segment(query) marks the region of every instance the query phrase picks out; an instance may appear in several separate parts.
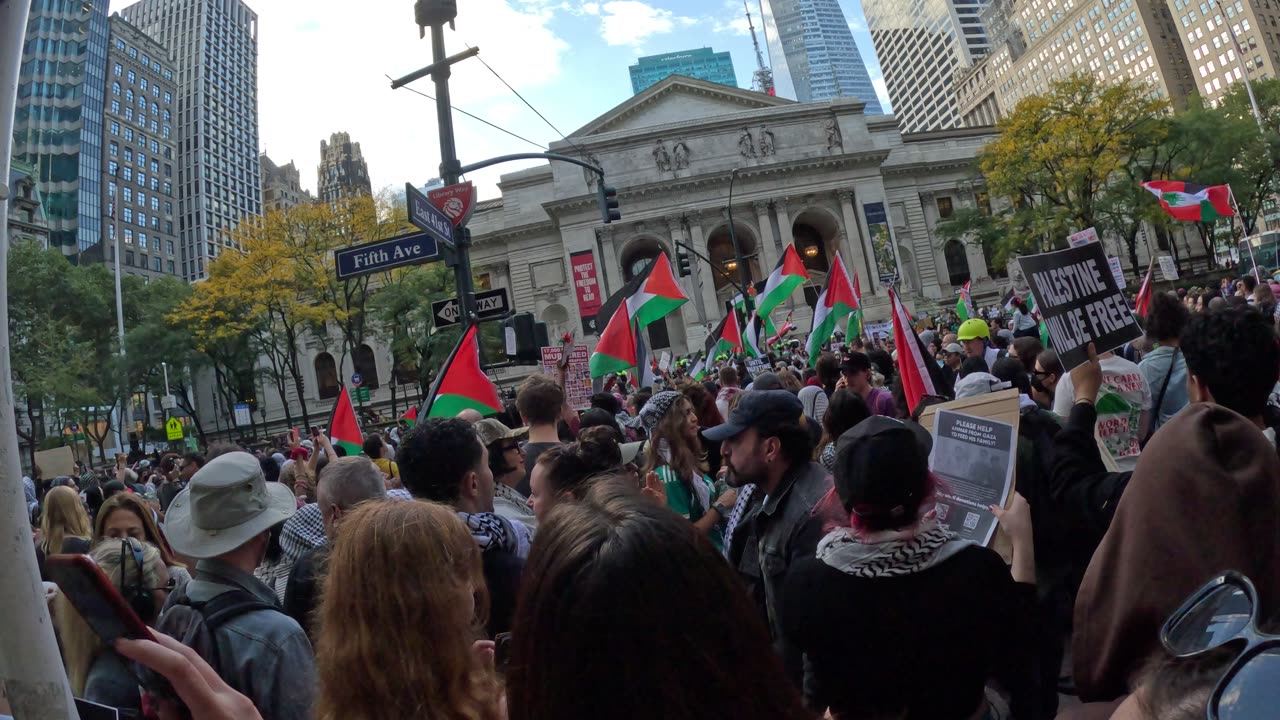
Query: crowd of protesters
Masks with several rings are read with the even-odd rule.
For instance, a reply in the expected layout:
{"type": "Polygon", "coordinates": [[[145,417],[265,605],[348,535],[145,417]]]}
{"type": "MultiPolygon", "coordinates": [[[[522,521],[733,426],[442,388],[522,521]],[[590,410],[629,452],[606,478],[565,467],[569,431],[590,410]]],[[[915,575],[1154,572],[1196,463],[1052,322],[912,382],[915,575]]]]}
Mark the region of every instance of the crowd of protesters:
{"type": "Polygon", "coordinates": [[[1088,362],[1068,370],[1039,340],[1034,313],[1024,304],[966,320],[943,315],[919,328],[920,345],[937,365],[940,395],[908,408],[890,340],[841,337],[816,359],[785,342],[755,372],[736,358],[711,358],[706,376],[695,380],[686,361],[643,388],[613,379],[585,411],[569,407],[561,378],[529,376],[503,414],[482,419],[473,411],[366,436],[360,455],[345,456],[322,432],[305,439],[290,433],[277,453],[216,445],[203,454],[168,455],[111,473],[26,482],[37,556],[88,553],[154,629],[155,639],[102,644],[61,595],[50,606],[74,694],[140,717],[248,720],[427,718],[694,718],[983,719],[1275,717],[1276,646],[1258,645],[1280,602],[1280,460],[1275,445],[1280,357],[1272,292],[1247,279],[1214,290],[1155,294],[1143,323],[1146,337],[1120,348],[1090,348],[1088,362]],[[1016,388],[1020,413],[1012,501],[991,509],[1011,547],[1007,554],[956,537],[933,508],[943,482],[928,465],[933,438],[917,421],[925,405],[1016,388]]]}

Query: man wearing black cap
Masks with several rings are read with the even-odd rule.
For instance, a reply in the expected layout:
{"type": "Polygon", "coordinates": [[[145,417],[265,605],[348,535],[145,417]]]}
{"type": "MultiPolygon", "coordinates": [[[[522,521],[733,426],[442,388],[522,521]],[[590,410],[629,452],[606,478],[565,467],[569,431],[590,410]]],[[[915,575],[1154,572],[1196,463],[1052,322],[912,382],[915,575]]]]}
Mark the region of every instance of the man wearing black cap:
{"type": "Polygon", "coordinates": [[[793,561],[812,556],[823,531],[823,518],[816,516],[814,510],[831,489],[831,482],[823,466],[811,461],[811,437],[800,423],[803,408],[797,397],[784,390],[745,392],[726,422],[703,432],[709,440],[719,441],[730,485],[741,488],[725,537],[728,560],[738,569],[769,626],[775,647],[781,655],[791,678],[800,688],[803,671],[802,656],[783,636],[779,619],[779,595],[793,561]]]}
{"type": "Polygon", "coordinates": [[[872,362],[869,354],[858,352],[848,352],[842,356],[840,368],[844,386],[861,397],[872,414],[893,417],[897,417],[897,409],[892,393],[887,389],[874,387],[871,380],[872,370],[872,362]]]}

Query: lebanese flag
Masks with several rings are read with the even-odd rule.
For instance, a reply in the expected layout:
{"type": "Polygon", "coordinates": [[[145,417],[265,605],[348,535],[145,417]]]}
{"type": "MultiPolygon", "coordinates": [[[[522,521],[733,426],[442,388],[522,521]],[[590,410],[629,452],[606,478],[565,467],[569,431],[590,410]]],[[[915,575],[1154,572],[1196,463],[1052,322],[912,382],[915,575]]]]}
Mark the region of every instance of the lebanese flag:
{"type": "Polygon", "coordinates": [[[826,285],[817,301],[807,345],[810,366],[814,367],[821,353],[822,346],[829,341],[840,322],[858,310],[858,304],[854,292],[854,288],[840,255],[836,252],[827,278],[826,285]]]}
{"type": "Polygon", "coordinates": [[[1202,222],[1212,222],[1222,217],[1227,217],[1235,214],[1231,201],[1231,192],[1228,185],[1206,186],[1176,181],[1152,181],[1142,183],[1142,186],[1156,196],[1162,208],[1174,218],[1185,221],[1202,222]]]}
{"type": "Polygon", "coordinates": [[[1154,262],[1154,258],[1149,264],[1148,270],[1145,277],[1135,298],[1135,314],[1145,318],[1149,310],[1152,297],[1152,271],[1154,262]]]}
{"type": "Polygon", "coordinates": [[[788,245],[782,256],[766,281],[764,291],[757,300],[756,312],[760,315],[766,317],[808,279],[808,273],[793,243],[788,245]]]}
{"type": "Polygon", "coordinates": [[[590,374],[592,378],[602,377],[612,373],[625,371],[636,366],[637,356],[636,341],[628,313],[626,302],[618,304],[616,310],[601,334],[600,339],[589,360],[590,374]]]}
{"type": "Polygon", "coordinates": [[[349,394],[344,384],[336,401],[328,426],[330,439],[335,448],[340,447],[345,449],[349,457],[360,454],[363,448],[363,435],[349,394]]]}
{"type": "Polygon", "coordinates": [[[399,418],[403,420],[411,427],[415,425],[418,417],[418,407],[413,406],[399,418]]]}
{"type": "Polygon", "coordinates": [[[496,387],[480,367],[476,325],[471,325],[462,336],[444,365],[424,404],[426,417],[453,417],[465,409],[475,409],[483,415],[493,415],[502,411],[502,402],[496,387]]]}
{"type": "Polygon", "coordinates": [[[907,404],[906,410],[908,414],[912,413],[926,395],[939,395],[939,385],[935,383],[928,364],[932,364],[936,370],[936,362],[928,358],[920,340],[913,328],[910,316],[902,304],[896,291],[889,287],[888,293],[891,301],[894,342],[898,357],[897,363],[907,404]]]}
{"type": "Polygon", "coordinates": [[[650,264],[644,279],[634,291],[627,296],[626,302],[628,313],[636,327],[641,329],[656,321],[661,319],[688,301],[674,276],[668,259],[665,254],[659,253],[654,262],[650,264]]]}

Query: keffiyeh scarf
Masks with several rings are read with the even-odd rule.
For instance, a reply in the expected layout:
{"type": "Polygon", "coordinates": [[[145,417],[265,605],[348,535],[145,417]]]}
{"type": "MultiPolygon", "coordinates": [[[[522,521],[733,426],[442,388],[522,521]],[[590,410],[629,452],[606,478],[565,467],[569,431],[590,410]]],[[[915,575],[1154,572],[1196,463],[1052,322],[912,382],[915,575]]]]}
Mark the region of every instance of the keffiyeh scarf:
{"type": "Polygon", "coordinates": [[[506,551],[523,559],[528,557],[531,539],[531,533],[528,527],[517,521],[510,520],[491,512],[477,513],[467,513],[459,511],[458,516],[463,520],[482,553],[494,551],[506,551]]]}
{"type": "Polygon", "coordinates": [[[653,395],[639,412],[636,417],[629,421],[629,425],[634,428],[643,428],[647,433],[651,433],[658,425],[677,400],[683,397],[681,393],[674,391],[662,391],[653,395]]]}
{"type": "Polygon", "coordinates": [[[959,540],[955,534],[932,518],[926,518],[915,527],[904,531],[890,531],[867,534],[860,538],[849,528],[838,528],[827,534],[818,544],[816,557],[829,566],[855,577],[869,578],[905,576],[919,572],[938,564],[951,557],[972,543],[959,540]]]}

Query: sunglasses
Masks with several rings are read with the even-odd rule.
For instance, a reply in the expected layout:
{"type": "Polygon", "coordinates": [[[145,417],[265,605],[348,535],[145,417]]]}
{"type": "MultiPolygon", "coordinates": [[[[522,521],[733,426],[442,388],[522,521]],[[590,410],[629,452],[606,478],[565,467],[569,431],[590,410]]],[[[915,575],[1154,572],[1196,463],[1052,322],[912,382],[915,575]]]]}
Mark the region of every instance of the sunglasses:
{"type": "Polygon", "coordinates": [[[1229,571],[1200,588],[1169,617],[1160,633],[1161,642],[1168,651],[1178,658],[1189,658],[1232,643],[1236,644],[1238,653],[1209,696],[1207,715],[1209,720],[1251,720],[1273,717],[1280,702],[1280,683],[1275,682],[1280,666],[1280,636],[1263,633],[1258,630],[1258,594],[1251,580],[1237,572],[1229,571]]]}

